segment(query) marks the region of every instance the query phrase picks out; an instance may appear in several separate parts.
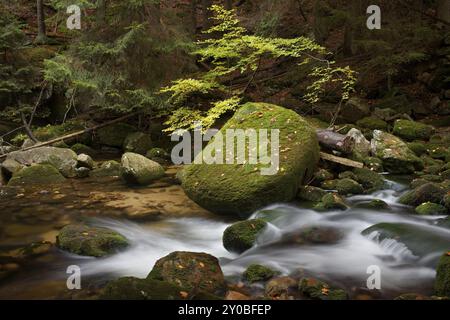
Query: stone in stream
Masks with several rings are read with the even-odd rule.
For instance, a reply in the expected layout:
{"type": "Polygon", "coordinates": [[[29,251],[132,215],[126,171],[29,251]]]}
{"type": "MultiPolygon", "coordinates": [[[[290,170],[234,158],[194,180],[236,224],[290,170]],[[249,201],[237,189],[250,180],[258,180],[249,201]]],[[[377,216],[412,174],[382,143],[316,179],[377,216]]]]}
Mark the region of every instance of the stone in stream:
{"type": "Polygon", "coordinates": [[[378,210],[383,209],[381,210],[386,210],[390,208],[388,204],[384,201],[379,199],[373,199],[372,201],[359,203],[357,206],[359,208],[364,208],[372,210],[378,210]]]}
{"type": "Polygon", "coordinates": [[[355,176],[355,180],[362,185],[366,192],[367,193],[371,193],[375,191],[383,189],[385,182],[384,178],[379,174],[369,169],[365,168],[356,168],[352,170],[355,176]]]}
{"type": "Polygon", "coordinates": [[[417,140],[429,140],[431,136],[435,133],[435,128],[429,125],[423,124],[418,122],[406,120],[397,120],[394,125],[393,134],[399,137],[410,141],[417,140]]]}
{"type": "Polygon", "coordinates": [[[314,278],[302,278],[299,282],[298,287],[300,292],[306,296],[312,299],[323,300],[348,300],[348,295],[343,289],[331,287],[331,286],[324,282],[314,278]]]}
{"type": "Polygon", "coordinates": [[[320,211],[335,210],[345,210],[349,208],[349,206],[346,202],[339,194],[333,193],[329,193],[322,197],[322,198],[320,202],[314,206],[314,210],[320,211]]]}
{"type": "Polygon", "coordinates": [[[86,256],[101,257],[118,252],[120,250],[128,246],[128,242],[126,238],[116,231],[104,228],[91,227],[84,225],[66,225],[59,233],[56,239],[56,245],[61,249],[76,254],[86,256]]]}
{"type": "Polygon", "coordinates": [[[420,215],[446,215],[447,211],[446,207],[442,206],[442,205],[430,202],[426,202],[416,207],[415,212],[420,215]]]}
{"type": "Polygon", "coordinates": [[[338,180],[336,185],[336,189],[340,195],[351,195],[360,194],[364,193],[364,190],[362,186],[357,182],[352,179],[348,178],[344,178],[346,179],[340,179],[338,180]]]}
{"type": "Polygon", "coordinates": [[[436,273],[435,283],[434,287],[436,295],[446,297],[450,297],[450,253],[448,250],[440,259],[437,266],[436,273]]]}
{"type": "Polygon", "coordinates": [[[267,223],[260,219],[254,219],[250,220],[238,222],[230,226],[224,231],[223,238],[223,244],[226,249],[231,252],[241,253],[249,249],[255,245],[257,238],[261,233],[267,225],[267,223]]]}
{"type": "Polygon", "coordinates": [[[85,178],[89,177],[91,170],[90,168],[84,167],[80,167],[76,169],[77,177],[80,178],[85,178]]]}
{"type": "Polygon", "coordinates": [[[431,231],[427,228],[417,225],[405,223],[380,223],[363,230],[361,235],[368,236],[376,232],[376,236],[375,239],[380,242],[386,239],[393,239],[405,245],[414,255],[422,257],[437,252],[443,252],[449,248],[450,238],[445,232],[431,231]]]}
{"type": "Polygon", "coordinates": [[[279,273],[265,266],[257,264],[252,264],[247,268],[243,275],[244,279],[252,283],[254,282],[265,281],[273,277],[279,273]]]}
{"type": "Polygon", "coordinates": [[[116,177],[120,176],[120,171],[121,165],[117,161],[111,160],[102,163],[99,168],[97,168],[91,171],[90,176],[93,177],[116,177]]]}
{"type": "Polygon", "coordinates": [[[417,206],[421,205],[423,203],[429,202],[438,203],[438,204],[442,202],[447,191],[444,187],[438,184],[434,183],[428,183],[421,185],[417,188],[409,191],[402,195],[399,199],[399,203],[406,205],[417,206]]]}
{"type": "Polygon", "coordinates": [[[164,281],[183,288],[190,290],[194,289],[206,292],[212,294],[218,294],[225,290],[225,283],[224,276],[217,258],[205,253],[183,252],[173,252],[157,261],[147,278],[157,280],[164,281]]]}
{"type": "Polygon", "coordinates": [[[388,133],[377,130],[374,130],[371,145],[372,153],[383,161],[383,166],[388,172],[396,174],[409,174],[415,172],[413,171],[423,169],[423,163],[408,147],[401,139],[388,133]]]}
{"type": "Polygon", "coordinates": [[[61,174],[67,178],[71,178],[76,176],[75,170],[77,166],[77,155],[73,150],[66,148],[44,147],[37,148],[25,151],[16,151],[9,154],[6,159],[14,160],[19,163],[23,165],[42,164],[49,164],[58,169],[61,174]]]}
{"type": "Polygon", "coordinates": [[[298,282],[294,279],[290,277],[277,277],[279,278],[274,278],[267,282],[265,288],[265,292],[266,296],[272,299],[277,300],[287,300],[296,295],[297,291],[298,282]]]}
{"type": "Polygon", "coordinates": [[[151,135],[140,132],[135,132],[128,135],[127,136],[124,142],[123,146],[123,150],[126,152],[130,152],[139,154],[144,155],[146,155],[147,151],[151,148],[153,144],[150,136],[151,135]]]}
{"type": "MultiPolygon", "coordinates": [[[[209,146],[219,143],[223,150],[227,151],[226,144],[227,129],[257,130],[266,129],[270,133],[270,129],[279,130],[279,162],[278,171],[272,175],[263,175],[261,169],[268,169],[270,165],[256,164],[239,164],[235,152],[233,160],[234,164],[196,164],[188,165],[184,169],[182,186],[188,196],[195,202],[209,211],[221,214],[236,214],[247,217],[257,210],[272,203],[290,201],[294,199],[300,186],[312,177],[319,159],[319,146],[315,130],[307,121],[293,111],[274,105],[262,103],[248,103],[241,107],[220,131],[225,141],[211,141],[209,146]]],[[[237,144],[234,136],[232,144],[237,144]]],[[[248,138],[245,145],[249,147],[248,138]]],[[[245,158],[248,159],[248,153],[245,158]]]]}
{"type": "Polygon", "coordinates": [[[99,144],[111,147],[122,147],[127,136],[132,133],[137,131],[135,127],[132,126],[125,123],[119,123],[111,125],[99,129],[96,131],[96,135],[99,144]]]}
{"type": "Polygon", "coordinates": [[[121,167],[120,171],[122,179],[126,182],[130,184],[143,185],[147,185],[158,179],[162,178],[165,174],[164,168],[159,164],[141,155],[133,153],[126,153],[122,156],[121,163],[121,167]]]}
{"type": "Polygon", "coordinates": [[[47,164],[35,164],[29,167],[26,167],[15,173],[9,181],[7,186],[31,185],[36,184],[46,184],[61,183],[66,180],[56,168],[51,165],[47,164]]]}
{"type": "Polygon", "coordinates": [[[332,227],[315,226],[311,226],[290,233],[282,236],[282,238],[274,244],[275,246],[279,244],[283,244],[308,245],[313,245],[334,244],[343,238],[343,234],[337,229],[332,227]]]}
{"type": "Polygon", "coordinates": [[[99,299],[104,300],[182,300],[187,298],[187,294],[179,287],[170,283],[152,279],[140,279],[132,277],[124,277],[117,280],[110,281],[100,294],[99,299]]]}
{"type": "Polygon", "coordinates": [[[95,164],[94,163],[93,159],[89,155],[85,154],[79,154],[77,157],[77,168],[83,167],[91,169],[93,169],[95,164]]]}

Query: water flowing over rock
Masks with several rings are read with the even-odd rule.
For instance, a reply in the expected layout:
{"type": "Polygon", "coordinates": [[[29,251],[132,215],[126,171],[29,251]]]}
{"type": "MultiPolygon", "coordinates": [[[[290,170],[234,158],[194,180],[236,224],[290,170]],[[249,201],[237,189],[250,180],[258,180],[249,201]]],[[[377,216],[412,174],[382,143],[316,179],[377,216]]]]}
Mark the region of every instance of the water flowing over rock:
{"type": "MultiPolygon", "coordinates": [[[[289,201],[294,198],[300,185],[312,176],[319,158],[319,147],[315,131],[304,119],[294,112],[275,105],[259,103],[250,103],[243,106],[226,124],[221,131],[225,138],[227,129],[268,129],[279,129],[279,171],[273,175],[261,175],[261,168],[265,168],[269,165],[253,164],[238,164],[235,157],[234,164],[191,164],[184,169],[182,186],[189,197],[201,206],[213,212],[221,214],[238,214],[246,217],[258,209],[275,202],[289,201]]],[[[235,139],[233,145],[237,144],[235,139]]],[[[223,142],[223,147],[227,144],[223,142]]]]}

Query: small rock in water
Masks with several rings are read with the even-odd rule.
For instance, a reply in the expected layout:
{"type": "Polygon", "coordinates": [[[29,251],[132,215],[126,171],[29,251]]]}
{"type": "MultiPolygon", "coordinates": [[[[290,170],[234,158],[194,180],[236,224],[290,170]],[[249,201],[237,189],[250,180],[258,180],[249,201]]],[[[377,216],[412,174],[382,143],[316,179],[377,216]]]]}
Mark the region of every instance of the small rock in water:
{"type": "Polygon", "coordinates": [[[126,153],[122,156],[120,173],[124,181],[130,184],[147,185],[158,179],[162,178],[165,174],[164,168],[159,164],[141,155],[133,153],[126,153]]]}
{"type": "Polygon", "coordinates": [[[277,274],[277,272],[269,268],[262,265],[255,264],[251,264],[246,270],[243,275],[246,280],[250,282],[255,282],[268,280],[277,274]]]}
{"type": "Polygon", "coordinates": [[[60,183],[66,180],[60,173],[56,168],[48,164],[36,164],[29,167],[24,168],[14,174],[8,183],[8,186],[28,185],[37,184],[45,184],[60,183]]]}
{"type": "Polygon", "coordinates": [[[78,168],[83,167],[90,168],[88,169],[93,169],[94,167],[94,162],[93,160],[89,155],[85,154],[79,154],[77,157],[77,166],[78,168]]]}
{"type": "Polygon", "coordinates": [[[80,178],[84,178],[89,177],[91,170],[89,168],[85,167],[80,167],[76,169],[77,177],[80,178]]]}
{"type": "Polygon", "coordinates": [[[236,223],[230,226],[224,231],[223,238],[223,244],[226,249],[231,252],[241,253],[253,247],[256,242],[257,238],[263,230],[267,225],[267,223],[260,219],[255,219],[253,220],[249,220],[236,223]]]}
{"type": "Polygon", "coordinates": [[[314,278],[302,278],[299,282],[299,291],[303,294],[312,299],[325,300],[348,300],[348,295],[343,289],[330,287],[327,283],[321,281],[314,278]]]}
{"type": "Polygon", "coordinates": [[[271,280],[266,284],[265,289],[265,294],[270,298],[274,300],[289,300],[293,299],[297,292],[298,283],[295,279],[288,277],[278,277],[280,278],[275,278],[271,280]]]}
{"type": "Polygon", "coordinates": [[[415,212],[420,215],[446,215],[447,211],[446,207],[442,206],[442,205],[430,202],[426,202],[416,207],[415,212]]]}

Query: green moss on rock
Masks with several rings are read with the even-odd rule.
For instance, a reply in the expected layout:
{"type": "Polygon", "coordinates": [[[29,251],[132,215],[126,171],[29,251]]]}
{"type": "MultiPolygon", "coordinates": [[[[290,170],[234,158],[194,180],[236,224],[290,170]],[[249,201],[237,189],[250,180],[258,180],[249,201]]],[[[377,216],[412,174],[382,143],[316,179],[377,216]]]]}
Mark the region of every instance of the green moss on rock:
{"type": "Polygon", "coordinates": [[[450,297],[450,252],[446,252],[441,258],[438,263],[436,276],[435,283],[435,287],[434,285],[436,295],[446,297],[450,297]]]}
{"type": "Polygon", "coordinates": [[[411,142],[407,143],[408,148],[414,152],[417,156],[421,156],[427,153],[428,151],[426,144],[423,142],[417,141],[413,141],[415,142],[411,142]]]}
{"type": "Polygon", "coordinates": [[[130,184],[147,185],[158,179],[162,178],[165,174],[165,170],[160,164],[148,159],[141,155],[133,153],[124,153],[121,160],[121,165],[120,172],[122,179],[126,182],[130,184]]]}
{"type": "Polygon", "coordinates": [[[180,287],[186,288],[190,290],[194,289],[214,294],[222,292],[225,288],[225,280],[217,258],[205,253],[181,252],[174,252],[158,260],[147,278],[164,281],[180,287]]]}
{"type": "Polygon", "coordinates": [[[254,219],[252,220],[242,221],[234,224],[230,226],[224,231],[223,238],[223,245],[228,251],[233,252],[241,253],[251,248],[255,243],[259,235],[266,226],[267,224],[266,222],[260,219],[254,219]]]}
{"type": "Polygon", "coordinates": [[[251,264],[246,270],[243,275],[246,280],[253,283],[254,282],[265,281],[269,279],[278,274],[279,273],[267,267],[257,264],[251,264]]]}
{"type": "Polygon", "coordinates": [[[393,131],[394,134],[404,139],[412,141],[413,140],[429,140],[431,136],[435,133],[435,128],[429,125],[424,124],[417,122],[406,120],[396,120],[393,131]]]}
{"type": "Polygon", "coordinates": [[[68,225],[61,230],[56,239],[56,245],[63,250],[76,254],[85,256],[102,257],[116,252],[128,246],[128,242],[126,238],[117,232],[109,229],[103,228],[90,227],[85,225],[68,225]]]}
{"type": "Polygon", "coordinates": [[[29,167],[26,167],[20,170],[13,174],[12,178],[8,181],[8,186],[30,185],[37,184],[46,184],[61,183],[65,181],[65,179],[56,168],[51,165],[47,164],[36,164],[29,167]]]}
{"type": "Polygon", "coordinates": [[[443,206],[442,205],[430,202],[426,202],[416,207],[415,212],[420,215],[443,215],[447,214],[447,209],[443,206]]]}
{"type": "Polygon", "coordinates": [[[348,295],[343,289],[330,287],[327,283],[314,278],[302,278],[299,282],[299,291],[303,294],[312,299],[325,300],[348,300],[348,295]]]}
{"type": "Polygon", "coordinates": [[[385,182],[383,177],[379,174],[369,169],[365,168],[354,168],[353,172],[355,176],[355,180],[361,184],[366,191],[366,192],[370,193],[379,190],[383,189],[385,182]]]}
{"type": "Polygon", "coordinates": [[[359,127],[374,130],[378,129],[379,130],[387,130],[388,126],[387,122],[379,118],[375,117],[367,117],[357,121],[356,123],[359,127]]]}
{"type": "Polygon", "coordinates": [[[402,204],[414,206],[418,206],[421,204],[426,202],[441,203],[446,193],[446,189],[438,184],[434,183],[426,183],[413,190],[409,191],[400,197],[399,202],[402,204]]]}
{"type": "Polygon", "coordinates": [[[351,195],[360,194],[364,193],[364,190],[362,186],[357,182],[352,179],[347,178],[343,179],[339,179],[336,185],[336,189],[340,195],[351,195]]]}
{"type": "Polygon", "coordinates": [[[220,131],[224,135],[223,150],[226,145],[226,129],[233,129],[257,129],[279,130],[279,169],[275,175],[263,175],[261,169],[270,167],[269,165],[253,164],[233,164],[194,164],[186,166],[182,186],[188,196],[199,205],[213,212],[221,214],[238,214],[244,217],[248,216],[258,209],[275,202],[291,201],[296,196],[299,186],[311,178],[314,172],[319,159],[319,146],[315,130],[301,117],[293,111],[275,105],[260,103],[248,103],[239,109],[220,131]]]}
{"type": "Polygon", "coordinates": [[[334,193],[330,193],[326,195],[325,195],[318,204],[314,206],[314,209],[318,211],[334,210],[335,209],[341,210],[345,210],[349,208],[348,204],[345,201],[339,194],[334,193]]]}

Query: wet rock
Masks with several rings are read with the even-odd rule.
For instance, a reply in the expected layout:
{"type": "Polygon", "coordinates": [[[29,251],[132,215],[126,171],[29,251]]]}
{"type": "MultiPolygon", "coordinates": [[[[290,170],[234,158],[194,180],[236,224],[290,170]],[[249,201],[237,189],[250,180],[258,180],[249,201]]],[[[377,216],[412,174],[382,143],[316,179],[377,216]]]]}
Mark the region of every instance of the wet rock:
{"type": "Polygon", "coordinates": [[[337,229],[332,227],[310,226],[283,236],[279,243],[285,244],[308,245],[313,245],[334,244],[341,240],[343,236],[341,232],[337,229]]]}
{"type": "Polygon", "coordinates": [[[336,209],[341,210],[345,210],[349,208],[348,204],[345,201],[339,194],[334,193],[330,193],[321,198],[323,199],[314,207],[315,210],[320,211],[332,210],[336,209]]]}
{"type": "Polygon", "coordinates": [[[91,169],[93,169],[95,164],[94,163],[93,159],[88,155],[86,154],[79,154],[77,157],[77,166],[78,168],[83,167],[91,169]]]}
{"type": "Polygon", "coordinates": [[[436,271],[437,271],[436,276],[435,283],[435,287],[434,285],[436,295],[446,297],[450,297],[450,252],[446,252],[441,258],[438,263],[436,271]]]}
{"type": "Polygon", "coordinates": [[[336,185],[336,189],[340,195],[351,195],[360,194],[364,193],[364,190],[362,186],[357,182],[351,179],[347,178],[343,179],[339,179],[336,185]]]}
{"type": "Polygon", "coordinates": [[[82,225],[67,225],[59,233],[56,239],[56,245],[61,249],[76,254],[85,256],[102,257],[117,252],[129,245],[126,238],[117,232],[115,231],[104,228],[99,228],[82,225]]]}
{"type": "Polygon", "coordinates": [[[407,247],[414,255],[422,257],[428,255],[432,252],[438,252],[447,250],[450,238],[443,233],[432,232],[427,228],[417,225],[405,223],[380,223],[365,229],[362,233],[362,235],[374,237],[375,241],[382,241],[386,239],[393,239],[406,245],[407,247]]]}
{"type": "Polygon", "coordinates": [[[122,147],[127,136],[132,133],[136,132],[136,128],[130,125],[123,123],[120,123],[108,126],[97,130],[96,135],[98,139],[99,144],[112,147],[122,147]]]}
{"type": "Polygon", "coordinates": [[[272,279],[266,284],[265,289],[265,295],[274,300],[285,300],[292,299],[296,293],[297,285],[298,285],[296,280],[292,278],[288,277],[281,277],[272,279]]]}
{"type": "Polygon", "coordinates": [[[402,140],[390,134],[381,131],[375,130],[373,134],[373,138],[371,142],[372,153],[383,161],[383,166],[388,172],[399,174],[406,174],[413,173],[416,169],[420,171],[423,167],[423,163],[408,147],[402,140]]]}
{"type": "Polygon", "coordinates": [[[182,289],[177,286],[167,282],[151,279],[140,279],[132,277],[125,277],[109,282],[99,297],[102,300],[180,300],[188,298],[186,294],[182,289]]]}
{"type": "Polygon", "coordinates": [[[364,208],[372,210],[386,210],[390,208],[388,204],[384,201],[379,199],[375,199],[368,202],[366,202],[360,203],[356,206],[360,208],[364,208]]]}
{"type": "Polygon", "coordinates": [[[121,167],[120,171],[122,179],[126,182],[130,184],[147,185],[158,179],[162,178],[165,174],[164,168],[159,164],[141,155],[133,153],[126,153],[122,156],[121,163],[121,167]]]}
{"type": "Polygon", "coordinates": [[[46,184],[61,183],[65,181],[65,179],[56,168],[48,164],[36,164],[29,167],[26,167],[19,171],[15,173],[9,181],[7,186],[33,185],[34,184],[46,184]]]}
{"type": "Polygon", "coordinates": [[[424,124],[417,122],[406,120],[396,120],[393,131],[394,135],[399,137],[410,141],[417,140],[429,140],[431,136],[435,133],[435,128],[429,125],[424,124]]]}
{"type": "Polygon", "coordinates": [[[120,170],[121,166],[117,161],[111,160],[112,161],[107,161],[102,163],[100,167],[95,169],[91,171],[90,176],[93,177],[116,177],[120,176],[120,170]]]}
{"type": "Polygon", "coordinates": [[[399,198],[399,202],[402,204],[414,206],[418,206],[421,204],[426,202],[441,203],[447,191],[443,187],[438,184],[434,183],[426,183],[413,190],[411,190],[406,193],[399,198]]]}
{"type": "Polygon", "coordinates": [[[375,191],[383,189],[385,182],[383,177],[379,174],[369,169],[365,168],[356,168],[352,171],[355,176],[355,180],[362,185],[366,192],[371,193],[375,191]]]}
{"type": "Polygon", "coordinates": [[[11,178],[13,174],[19,171],[25,167],[25,166],[14,160],[10,159],[6,159],[3,163],[0,164],[0,168],[1,172],[0,173],[5,179],[5,181],[9,180],[11,178]]]}
{"type": "Polygon", "coordinates": [[[308,201],[317,202],[321,201],[322,197],[328,193],[323,189],[311,186],[303,186],[305,187],[301,187],[298,194],[298,198],[302,200],[308,201]]]}
{"type": "Polygon", "coordinates": [[[426,202],[416,207],[415,212],[420,215],[443,215],[447,214],[447,209],[443,206],[442,205],[430,202],[426,202]]]}
{"type": "Polygon", "coordinates": [[[368,104],[365,100],[357,98],[352,98],[347,101],[347,102],[341,113],[341,117],[345,120],[351,123],[355,123],[359,120],[370,115],[371,110],[368,104]]]}
{"type": "MultiPolygon", "coordinates": [[[[309,125],[307,121],[291,110],[274,105],[261,103],[248,103],[239,109],[232,118],[226,123],[221,132],[226,136],[226,129],[278,129],[280,141],[280,157],[279,170],[272,175],[264,175],[261,170],[268,169],[270,165],[238,164],[195,164],[186,166],[182,186],[188,196],[198,204],[212,212],[223,214],[238,214],[246,218],[258,209],[275,202],[291,201],[295,198],[299,186],[307,181],[312,177],[319,159],[319,146],[314,128],[309,125]]],[[[221,145],[226,149],[226,142],[221,145]]]]}
{"type": "Polygon", "coordinates": [[[386,131],[388,128],[388,123],[385,121],[377,117],[366,117],[356,122],[357,126],[358,126],[362,128],[374,130],[381,130],[386,131]]]}
{"type": "Polygon", "coordinates": [[[91,169],[86,167],[80,167],[76,169],[76,173],[78,178],[86,178],[90,176],[91,169]]]}
{"type": "Polygon", "coordinates": [[[92,157],[96,155],[97,153],[97,151],[90,147],[86,145],[79,143],[77,143],[73,145],[72,144],[71,149],[77,154],[86,154],[92,157]]]}
{"type": "Polygon", "coordinates": [[[279,273],[267,267],[261,265],[255,264],[251,264],[246,270],[243,275],[246,280],[252,283],[255,282],[264,281],[268,280],[278,274],[279,273]]]}
{"type": "Polygon", "coordinates": [[[123,146],[123,150],[126,152],[130,152],[139,154],[144,155],[146,155],[147,151],[151,149],[152,147],[152,141],[150,135],[140,132],[135,132],[128,135],[127,136],[124,142],[123,146]]]}
{"type": "Polygon", "coordinates": [[[344,290],[337,288],[330,287],[327,283],[321,281],[314,278],[302,278],[299,282],[298,286],[301,293],[308,297],[312,299],[325,300],[348,300],[348,295],[344,290]]]}
{"type": "Polygon", "coordinates": [[[221,292],[225,289],[225,280],[217,258],[205,253],[181,252],[174,252],[158,260],[147,278],[164,281],[190,290],[195,289],[214,294],[221,292]]]}
{"type": "Polygon", "coordinates": [[[68,178],[75,177],[76,173],[75,171],[77,164],[77,156],[75,152],[70,149],[65,148],[47,147],[38,147],[40,148],[33,149],[26,151],[17,151],[13,152],[8,155],[7,159],[14,160],[23,165],[42,164],[49,164],[58,169],[62,175],[68,178]]]}
{"type": "Polygon", "coordinates": [[[241,253],[251,248],[256,242],[257,238],[263,230],[267,225],[267,223],[260,219],[252,219],[254,220],[249,220],[238,222],[230,226],[224,231],[223,238],[223,245],[228,251],[233,252],[241,253]]]}

